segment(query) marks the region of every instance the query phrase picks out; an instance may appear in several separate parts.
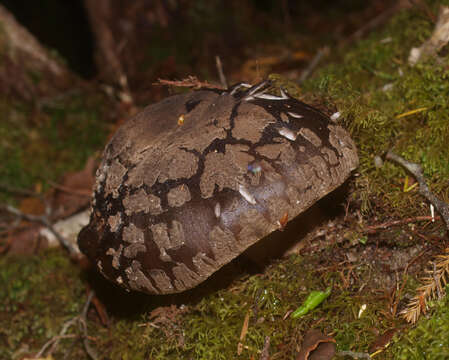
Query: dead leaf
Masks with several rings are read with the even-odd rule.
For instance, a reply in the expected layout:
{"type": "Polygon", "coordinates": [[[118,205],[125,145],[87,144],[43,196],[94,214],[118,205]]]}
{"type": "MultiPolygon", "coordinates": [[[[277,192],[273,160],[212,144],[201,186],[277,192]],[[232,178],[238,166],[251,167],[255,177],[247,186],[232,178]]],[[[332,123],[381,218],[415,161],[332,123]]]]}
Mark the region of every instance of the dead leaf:
{"type": "Polygon", "coordinates": [[[326,336],[316,329],[312,329],[305,334],[301,349],[296,359],[297,360],[328,360],[332,359],[336,352],[336,340],[329,336],[326,336]]]}
{"type": "Polygon", "coordinates": [[[369,353],[373,353],[377,351],[382,350],[388,346],[391,340],[396,333],[399,329],[398,328],[394,328],[388,330],[381,335],[377,337],[375,341],[370,345],[369,349],[369,353]]]}
{"type": "Polygon", "coordinates": [[[22,199],[19,206],[19,210],[23,213],[25,214],[36,215],[40,215],[44,214],[45,210],[45,205],[40,197],[28,197],[23,199],[22,199]]]}
{"type": "Polygon", "coordinates": [[[86,161],[85,168],[78,172],[70,172],[65,174],[60,184],[52,184],[55,190],[52,200],[52,204],[55,211],[54,217],[59,218],[63,218],[68,216],[87,206],[90,201],[95,180],[96,157],[92,156],[86,161]]]}
{"type": "Polygon", "coordinates": [[[8,247],[6,250],[10,254],[32,255],[38,251],[47,247],[47,241],[39,236],[39,234],[43,226],[37,223],[33,223],[26,227],[16,230],[11,231],[8,237],[7,241],[8,247]]]}

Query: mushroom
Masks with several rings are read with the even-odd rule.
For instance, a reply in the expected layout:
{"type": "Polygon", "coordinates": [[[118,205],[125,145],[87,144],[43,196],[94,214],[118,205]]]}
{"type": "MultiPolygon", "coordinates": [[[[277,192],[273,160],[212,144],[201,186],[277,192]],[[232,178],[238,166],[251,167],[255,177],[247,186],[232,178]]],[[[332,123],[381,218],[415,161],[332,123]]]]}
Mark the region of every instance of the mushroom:
{"type": "Polygon", "coordinates": [[[291,97],[282,90],[280,96],[270,95],[271,82],[265,81],[254,86],[239,84],[227,91],[201,90],[169,97],[146,108],[120,127],[107,146],[97,173],[90,222],[79,234],[78,242],[81,250],[107,279],[128,290],[135,290],[153,294],[164,294],[180,292],[193,288],[256,242],[284,226],[288,219],[293,219],[346,180],[358,164],[356,148],[348,133],[318,110],[291,97]]]}

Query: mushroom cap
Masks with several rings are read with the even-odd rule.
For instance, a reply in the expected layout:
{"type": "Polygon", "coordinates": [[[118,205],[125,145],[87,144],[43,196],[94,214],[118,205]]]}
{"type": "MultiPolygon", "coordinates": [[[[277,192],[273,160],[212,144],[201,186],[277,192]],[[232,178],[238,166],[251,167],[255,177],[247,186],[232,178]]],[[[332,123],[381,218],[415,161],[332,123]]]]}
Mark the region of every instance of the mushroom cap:
{"type": "Polygon", "coordinates": [[[163,294],[180,292],[194,287],[259,240],[283,226],[288,219],[294,218],[345,181],[358,164],[356,147],[346,131],[331,121],[328,116],[304,103],[288,96],[282,90],[280,98],[266,93],[267,81],[243,91],[237,87],[225,93],[209,90],[202,90],[169,97],[146,108],[120,127],[106,147],[97,175],[90,222],[80,233],[78,240],[81,251],[92,261],[106,278],[127,289],[154,294],[163,294]]]}

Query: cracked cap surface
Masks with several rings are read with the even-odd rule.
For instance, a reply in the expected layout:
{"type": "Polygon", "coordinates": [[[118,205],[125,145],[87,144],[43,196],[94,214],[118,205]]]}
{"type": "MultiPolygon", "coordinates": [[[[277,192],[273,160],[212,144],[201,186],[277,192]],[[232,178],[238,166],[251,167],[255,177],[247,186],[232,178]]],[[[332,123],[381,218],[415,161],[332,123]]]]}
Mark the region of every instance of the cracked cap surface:
{"type": "Polygon", "coordinates": [[[81,249],[106,278],[127,289],[154,294],[164,294],[184,291],[197,285],[260,239],[283,226],[287,216],[291,220],[344,182],[358,163],[356,147],[346,131],[319,111],[281,92],[280,97],[267,94],[262,82],[248,90],[219,93],[211,90],[202,90],[170,97],[143,110],[120,128],[106,147],[101,164],[98,170],[90,223],[81,231],[78,241],[81,249]]]}

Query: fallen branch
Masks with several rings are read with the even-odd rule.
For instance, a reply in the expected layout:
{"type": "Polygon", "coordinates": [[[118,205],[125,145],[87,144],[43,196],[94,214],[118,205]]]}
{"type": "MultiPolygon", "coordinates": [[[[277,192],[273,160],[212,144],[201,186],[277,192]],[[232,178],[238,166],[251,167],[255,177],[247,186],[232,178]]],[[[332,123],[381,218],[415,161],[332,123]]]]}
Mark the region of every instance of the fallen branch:
{"type": "Polygon", "coordinates": [[[396,154],[391,151],[388,151],[385,158],[394,162],[402,166],[413,175],[418,182],[419,186],[419,193],[425,197],[435,208],[439,212],[445,223],[449,232],[449,205],[436,197],[430,190],[426,182],[422,172],[422,168],[419,164],[408,161],[396,154]]]}

